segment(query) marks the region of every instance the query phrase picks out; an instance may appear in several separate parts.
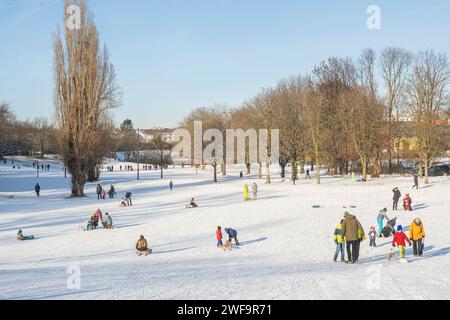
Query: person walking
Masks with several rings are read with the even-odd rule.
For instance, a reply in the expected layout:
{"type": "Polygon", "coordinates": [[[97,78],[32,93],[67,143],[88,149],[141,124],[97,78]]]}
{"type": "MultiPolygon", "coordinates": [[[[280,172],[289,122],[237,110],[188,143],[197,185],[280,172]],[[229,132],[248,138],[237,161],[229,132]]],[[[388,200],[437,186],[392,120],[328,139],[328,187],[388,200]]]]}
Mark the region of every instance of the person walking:
{"type": "Polygon", "coordinates": [[[334,232],[333,239],[336,245],[336,248],[333,261],[336,262],[339,254],[340,252],[341,258],[341,262],[345,262],[345,257],[344,246],[345,240],[342,236],[342,224],[344,221],[344,219],[341,219],[340,223],[337,225],[334,232]]]}
{"type": "Polygon", "coordinates": [[[348,260],[345,262],[348,264],[352,264],[356,263],[359,257],[359,243],[361,238],[365,237],[364,229],[361,224],[354,215],[350,214],[349,212],[345,212],[344,216],[344,220],[342,224],[341,236],[346,239],[346,248],[348,260]]]}
{"type": "Polygon", "coordinates": [[[415,218],[413,222],[410,224],[409,233],[409,237],[410,239],[413,243],[413,250],[414,256],[422,256],[424,247],[425,231],[422,221],[418,218],[415,218]]]}
{"type": "Polygon", "coordinates": [[[35,186],[35,191],[38,198],[40,196],[40,192],[41,188],[38,182],[37,182],[35,186]]]}
{"type": "Polygon", "coordinates": [[[99,183],[96,188],[96,191],[98,200],[102,199],[102,193],[103,189],[101,185],[99,183]]]}
{"type": "Polygon", "coordinates": [[[172,179],[169,184],[170,191],[173,191],[173,184],[174,186],[172,179]]]}
{"type": "Polygon", "coordinates": [[[416,174],[413,175],[414,185],[413,184],[412,189],[417,188],[415,189],[419,189],[419,186],[418,175],[416,174]]]}

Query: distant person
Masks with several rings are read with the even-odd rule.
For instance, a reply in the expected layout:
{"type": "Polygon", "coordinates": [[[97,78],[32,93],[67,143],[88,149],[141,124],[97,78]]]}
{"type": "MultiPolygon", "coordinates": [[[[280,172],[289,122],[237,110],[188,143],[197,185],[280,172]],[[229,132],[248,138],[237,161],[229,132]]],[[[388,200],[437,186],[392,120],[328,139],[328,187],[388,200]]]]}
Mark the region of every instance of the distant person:
{"type": "Polygon", "coordinates": [[[189,204],[188,203],[187,208],[197,208],[198,206],[198,204],[196,203],[194,198],[191,198],[191,200],[189,204]]]}
{"type": "Polygon", "coordinates": [[[237,238],[237,231],[235,229],[231,228],[225,228],[225,232],[227,233],[229,238],[228,241],[231,243],[234,238],[234,240],[236,245],[239,246],[240,244],[237,238]]]}
{"type": "Polygon", "coordinates": [[[374,225],[370,228],[369,235],[369,241],[370,239],[369,246],[372,247],[376,248],[376,239],[378,236],[377,230],[376,232],[374,225]]]}
{"type": "Polygon", "coordinates": [[[387,223],[389,220],[388,216],[387,215],[387,208],[383,208],[385,209],[380,210],[377,217],[378,228],[380,237],[383,229],[383,222],[385,219],[387,223]]]}
{"type": "Polygon", "coordinates": [[[401,197],[401,193],[397,186],[392,190],[394,194],[393,197],[393,211],[399,210],[398,209],[398,204],[399,200],[401,197]]]}
{"type": "Polygon", "coordinates": [[[258,188],[257,184],[254,182],[252,185],[252,195],[253,195],[252,199],[256,201],[257,200],[257,196],[258,188]]]}
{"type": "Polygon", "coordinates": [[[244,183],[244,188],[243,193],[244,201],[248,201],[249,199],[249,190],[247,182],[245,185],[244,183]]]}
{"type": "Polygon", "coordinates": [[[411,199],[409,194],[406,194],[404,199],[403,200],[403,207],[405,211],[412,211],[412,199],[411,199]]]}
{"type": "Polygon", "coordinates": [[[342,224],[342,229],[341,234],[346,240],[347,259],[346,263],[351,264],[356,263],[359,257],[359,241],[360,243],[359,233],[364,237],[364,230],[361,224],[353,214],[352,216],[349,212],[345,212],[344,217],[344,221],[342,224]]]}
{"type": "Polygon", "coordinates": [[[111,185],[109,190],[108,193],[110,199],[113,199],[116,194],[116,193],[115,189],[113,185],[111,185]]]}
{"type": "Polygon", "coordinates": [[[241,180],[243,177],[243,173],[244,172],[240,171],[240,175],[239,176],[241,180]]]}
{"type": "Polygon", "coordinates": [[[17,240],[20,241],[33,240],[34,238],[34,236],[33,235],[29,236],[24,236],[22,230],[19,230],[17,234],[17,240]]]}
{"type": "Polygon", "coordinates": [[[37,182],[35,186],[35,192],[38,198],[40,196],[40,192],[41,188],[38,182],[37,182]]]}
{"type": "Polygon", "coordinates": [[[413,175],[414,185],[411,187],[414,188],[419,189],[419,186],[418,175],[416,174],[413,175]]]}
{"type": "Polygon", "coordinates": [[[305,178],[308,179],[312,178],[310,176],[310,170],[308,169],[307,168],[305,178]]]}
{"type": "Polygon", "coordinates": [[[147,255],[146,256],[152,252],[151,249],[149,249],[147,240],[145,239],[143,235],[141,235],[137,242],[135,247],[136,247],[137,252],[135,253],[139,256],[141,256],[143,254],[147,255]]]}
{"type": "Polygon", "coordinates": [[[333,239],[336,245],[336,248],[333,261],[336,262],[340,252],[341,258],[341,262],[345,262],[345,255],[344,246],[345,240],[342,236],[342,224],[344,221],[344,219],[341,219],[340,223],[336,226],[333,237],[333,239]]]}
{"type": "Polygon", "coordinates": [[[125,197],[126,203],[127,201],[127,206],[132,206],[132,193],[130,192],[126,192],[125,197]]]}
{"type": "Polygon", "coordinates": [[[405,257],[405,249],[406,245],[405,241],[409,243],[409,246],[411,246],[411,242],[409,239],[403,231],[403,229],[401,225],[400,224],[397,228],[397,232],[395,232],[392,244],[393,247],[397,246],[399,249],[399,256],[402,261],[405,257]]]}
{"type": "Polygon", "coordinates": [[[105,213],[105,214],[102,219],[102,224],[104,229],[112,229],[113,227],[113,222],[111,216],[110,217],[109,213],[105,213]]]}
{"type": "Polygon", "coordinates": [[[101,195],[103,200],[105,200],[106,199],[106,195],[107,193],[105,189],[103,189],[101,195]]]}
{"type": "Polygon", "coordinates": [[[102,193],[103,189],[101,185],[99,183],[96,188],[96,191],[98,200],[102,198],[102,193]]]}
{"type": "Polygon", "coordinates": [[[47,164],[47,171],[50,171],[50,164],[47,164]]]}
{"type": "Polygon", "coordinates": [[[413,244],[413,250],[414,256],[422,256],[424,247],[425,230],[422,222],[420,218],[415,218],[413,222],[410,224],[409,233],[409,238],[412,240],[413,244]]]}
{"type": "Polygon", "coordinates": [[[173,191],[173,184],[174,186],[172,179],[169,184],[170,191],[173,191]]]}
{"type": "Polygon", "coordinates": [[[217,246],[218,248],[222,248],[223,244],[222,240],[223,238],[222,232],[221,230],[221,226],[218,226],[216,232],[217,246]]]}

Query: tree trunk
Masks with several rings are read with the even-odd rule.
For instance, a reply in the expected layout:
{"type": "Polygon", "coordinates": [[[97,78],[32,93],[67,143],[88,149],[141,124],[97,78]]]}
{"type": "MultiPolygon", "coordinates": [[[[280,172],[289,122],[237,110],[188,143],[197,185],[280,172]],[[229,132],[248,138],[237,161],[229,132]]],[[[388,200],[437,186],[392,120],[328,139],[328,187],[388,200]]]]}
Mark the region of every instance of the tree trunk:
{"type": "Polygon", "coordinates": [[[221,166],[222,174],[224,176],[228,175],[227,174],[226,164],[224,162],[221,166]]]}
{"type": "Polygon", "coordinates": [[[250,175],[251,173],[251,164],[249,163],[247,163],[246,167],[247,171],[247,175],[250,175]]]}
{"type": "Polygon", "coordinates": [[[270,162],[267,162],[266,165],[266,182],[264,183],[269,184],[271,183],[270,170],[270,162]]]}
{"type": "Polygon", "coordinates": [[[429,183],[429,178],[428,173],[429,175],[428,169],[429,161],[428,157],[426,157],[424,162],[425,172],[425,178],[424,183],[427,184],[429,183]]]}
{"type": "Polygon", "coordinates": [[[262,163],[260,162],[257,164],[259,165],[258,172],[258,178],[261,179],[262,177],[262,163]]]}
{"type": "Polygon", "coordinates": [[[285,177],[285,173],[286,163],[282,162],[280,162],[281,172],[280,176],[284,179],[285,177]]]}
{"type": "Polygon", "coordinates": [[[367,161],[366,157],[361,157],[362,171],[362,180],[365,181],[367,180],[367,161]]]}
{"type": "Polygon", "coordinates": [[[214,178],[214,182],[217,183],[217,164],[213,164],[214,178]]]}
{"type": "Polygon", "coordinates": [[[419,172],[419,176],[422,180],[423,176],[422,164],[423,162],[421,158],[419,161],[419,170],[418,174],[419,172]]]}
{"type": "Polygon", "coordinates": [[[299,166],[300,164],[300,174],[303,174],[301,175],[305,174],[305,167],[304,169],[305,165],[305,162],[303,158],[300,160],[299,166]]]}
{"type": "MultiPolygon", "coordinates": [[[[320,184],[321,183],[320,178],[320,168],[319,157],[316,157],[316,165],[317,169],[316,178],[317,184],[320,184]]],[[[313,164],[312,162],[312,167],[311,171],[313,171],[313,164]]]]}

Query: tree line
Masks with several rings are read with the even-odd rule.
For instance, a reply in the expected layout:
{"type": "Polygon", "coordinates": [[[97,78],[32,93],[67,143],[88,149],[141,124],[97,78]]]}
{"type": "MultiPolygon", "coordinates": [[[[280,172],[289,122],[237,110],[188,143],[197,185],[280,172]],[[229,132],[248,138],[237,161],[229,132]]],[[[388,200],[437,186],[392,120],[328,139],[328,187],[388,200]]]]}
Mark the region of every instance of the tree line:
{"type": "MultiPolygon", "coordinates": [[[[363,181],[370,175],[377,178],[382,173],[395,173],[401,168],[398,140],[405,137],[414,138],[415,146],[411,156],[418,160],[418,171],[428,184],[428,169],[432,160],[443,153],[447,147],[448,137],[449,100],[450,66],[446,54],[427,50],[413,54],[402,48],[387,47],[378,54],[372,49],[364,49],[357,59],[332,57],[317,64],[310,73],[281,80],[275,87],[262,89],[257,95],[235,108],[213,107],[195,109],[180,122],[180,126],[192,131],[194,121],[202,121],[204,129],[215,128],[225,132],[226,128],[257,129],[269,129],[276,128],[280,130],[280,156],[281,176],[285,178],[285,168],[289,163],[292,169],[291,177],[295,184],[299,173],[303,173],[306,162],[317,171],[316,180],[320,183],[320,168],[325,167],[329,174],[347,174],[351,172],[359,172],[363,181]]],[[[262,178],[262,166],[266,166],[266,182],[270,183],[270,164],[259,163],[258,175],[262,178]]],[[[216,165],[205,158],[205,164],[213,165],[216,178],[216,165]]],[[[226,166],[221,167],[222,174],[226,174],[226,166]]],[[[251,167],[247,164],[248,174],[251,167]]]]}

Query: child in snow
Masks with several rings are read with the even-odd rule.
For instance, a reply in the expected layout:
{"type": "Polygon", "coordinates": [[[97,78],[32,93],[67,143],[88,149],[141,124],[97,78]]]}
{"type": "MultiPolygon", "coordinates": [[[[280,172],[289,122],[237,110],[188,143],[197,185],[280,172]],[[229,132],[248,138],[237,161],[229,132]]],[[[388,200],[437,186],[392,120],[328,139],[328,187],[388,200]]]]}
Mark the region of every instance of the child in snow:
{"type": "Polygon", "coordinates": [[[104,229],[111,229],[113,228],[113,224],[111,216],[110,217],[109,213],[105,213],[105,214],[102,219],[102,224],[104,229]]]}
{"type": "Polygon", "coordinates": [[[374,226],[373,225],[370,229],[369,234],[370,243],[369,246],[372,247],[376,247],[376,239],[378,235],[376,231],[374,226]]]}
{"type": "Polygon", "coordinates": [[[397,186],[392,190],[394,194],[393,197],[393,211],[398,210],[398,201],[399,201],[401,197],[401,193],[397,186]]]}
{"type": "Polygon", "coordinates": [[[191,198],[191,200],[189,204],[188,203],[187,208],[196,208],[198,207],[197,203],[196,203],[194,198],[191,198]]]}
{"type": "Polygon", "coordinates": [[[244,201],[248,201],[249,199],[249,191],[248,184],[244,184],[244,189],[243,193],[244,201]]]}
{"type": "Polygon", "coordinates": [[[254,182],[252,185],[252,193],[253,195],[252,200],[256,200],[255,201],[257,200],[257,196],[258,188],[257,184],[254,182]]]}
{"type": "Polygon", "coordinates": [[[410,224],[409,234],[409,238],[412,240],[413,244],[413,248],[414,256],[421,256],[423,255],[423,251],[424,243],[423,243],[425,236],[425,230],[422,222],[421,219],[417,218],[410,224]]]}
{"type": "Polygon", "coordinates": [[[335,252],[333,261],[336,262],[338,257],[339,253],[341,254],[341,262],[345,262],[345,254],[344,247],[345,239],[342,237],[341,232],[342,228],[342,224],[344,221],[344,219],[342,219],[335,229],[333,239],[336,245],[336,250],[335,252]]]}
{"type": "Polygon", "coordinates": [[[151,254],[151,249],[148,248],[148,244],[146,239],[145,239],[143,235],[142,234],[136,244],[136,250],[137,250],[136,254],[140,256],[143,254],[148,255],[150,252],[151,254]]]}
{"type": "Polygon", "coordinates": [[[240,245],[238,240],[237,237],[237,231],[231,228],[225,228],[225,232],[228,234],[229,238],[228,242],[229,240],[230,244],[233,238],[235,240],[235,244],[238,246],[240,245]]]}
{"type": "Polygon", "coordinates": [[[223,244],[222,241],[223,237],[221,229],[221,226],[218,226],[216,232],[217,246],[218,248],[222,248],[223,244]]]}
{"type": "Polygon", "coordinates": [[[19,230],[17,234],[17,240],[21,241],[32,240],[34,239],[34,236],[33,235],[29,236],[24,236],[22,230],[19,230]]]}
{"type": "Polygon", "coordinates": [[[392,246],[395,248],[396,244],[399,249],[399,253],[400,259],[404,259],[405,257],[405,248],[406,244],[405,241],[409,243],[409,246],[411,246],[411,242],[404,232],[403,233],[403,229],[401,225],[397,226],[397,231],[394,235],[392,246]]]}
{"type": "Polygon", "coordinates": [[[406,194],[404,199],[403,202],[403,206],[405,211],[412,211],[412,206],[411,208],[412,200],[409,195],[410,194],[406,194]]]}
{"type": "Polygon", "coordinates": [[[102,199],[105,200],[106,198],[106,193],[107,195],[106,190],[105,191],[103,188],[102,192],[101,196],[102,194],[102,199]]]}

